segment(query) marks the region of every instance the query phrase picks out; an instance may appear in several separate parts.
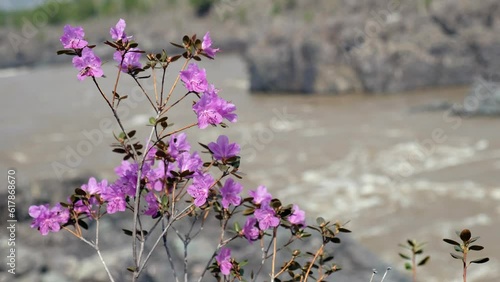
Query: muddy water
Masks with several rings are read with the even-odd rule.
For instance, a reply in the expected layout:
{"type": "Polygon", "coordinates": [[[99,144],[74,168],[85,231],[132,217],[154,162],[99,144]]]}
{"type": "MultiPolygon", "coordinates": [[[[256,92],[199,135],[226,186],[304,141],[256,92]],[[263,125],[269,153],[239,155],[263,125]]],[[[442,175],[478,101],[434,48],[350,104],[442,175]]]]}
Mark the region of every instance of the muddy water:
{"type": "MultiPolygon", "coordinates": [[[[319,215],[336,220],[348,221],[354,237],[397,267],[401,268],[397,244],[411,237],[428,243],[427,248],[432,264],[421,269],[422,281],[460,281],[460,264],[447,254],[452,249],[442,243],[441,238],[454,236],[454,231],[466,227],[481,236],[480,243],[486,246],[484,254],[493,260],[482,266],[472,265],[468,281],[498,282],[500,275],[500,234],[500,135],[498,131],[500,120],[492,118],[461,118],[450,116],[444,111],[421,111],[421,106],[443,101],[460,103],[467,91],[463,88],[431,90],[388,96],[351,95],[338,97],[278,95],[250,95],[247,91],[247,79],[243,62],[235,57],[225,57],[206,65],[210,81],[222,90],[221,95],[238,105],[239,123],[227,129],[206,129],[201,136],[198,130],[189,131],[191,141],[211,142],[223,132],[243,145],[241,170],[247,174],[244,184],[248,190],[262,183],[286,202],[296,202],[313,217],[319,215]]],[[[31,70],[0,71],[0,82],[4,98],[0,113],[2,141],[0,145],[0,168],[16,167],[22,180],[29,185],[43,178],[69,177],[86,172],[112,178],[112,169],[119,161],[119,157],[110,152],[109,145],[113,140],[108,133],[111,115],[90,81],[79,83],[75,78],[75,71],[64,65],[31,70]]],[[[129,101],[123,104],[123,119],[127,129],[143,127],[152,113],[136,88],[129,80],[117,92],[130,95],[129,101]]],[[[178,128],[195,120],[191,111],[179,110],[170,115],[178,128]]],[[[103,88],[110,89],[114,77],[112,63],[108,63],[103,88]]],[[[32,185],[33,196],[43,192],[32,185]]],[[[181,107],[189,107],[189,100],[181,103],[181,107]]],[[[145,87],[152,94],[152,85],[145,87]]]]}

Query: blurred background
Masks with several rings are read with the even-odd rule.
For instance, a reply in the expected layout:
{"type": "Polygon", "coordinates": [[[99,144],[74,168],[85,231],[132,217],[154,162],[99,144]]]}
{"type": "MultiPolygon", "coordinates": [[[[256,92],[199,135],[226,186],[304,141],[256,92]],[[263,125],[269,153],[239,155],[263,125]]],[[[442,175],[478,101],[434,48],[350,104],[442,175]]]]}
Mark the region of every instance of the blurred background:
{"type": "MultiPolygon", "coordinates": [[[[109,151],[113,138],[108,124],[113,122],[111,113],[90,80],[78,82],[69,56],[56,56],[63,25],[83,25],[87,41],[97,44],[96,53],[102,57],[106,78],[101,79],[103,88],[110,92],[114,81],[115,65],[111,58],[113,50],[100,44],[109,38],[109,30],[121,17],[127,20],[127,35],[133,35],[142,50],[159,53],[163,48],[171,55],[179,52],[168,42],[180,42],[184,34],[201,36],[210,30],[215,47],[222,49],[214,61],[205,60],[200,64],[207,69],[208,80],[221,90],[221,95],[238,106],[238,123],[229,127],[187,132],[191,144],[213,142],[220,133],[243,145],[241,170],[247,174],[243,182],[246,191],[265,184],[275,196],[289,203],[298,203],[312,220],[317,216],[348,223],[355,241],[395,269],[405,272],[397,244],[410,239],[427,242],[425,253],[431,255],[430,263],[419,270],[420,282],[461,281],[460,262],[452,259],[448,253],[453,250],[441,238],[454,238],[456,229],[470,228],[485,248],[473,258],[490,257],[490,263],[471,266],[468,281],[495,282],[500,280],[500,132],[500,4],[495,0],[470,1],[462,0],[192,0],[97,0],[81,1],[59,0],[1,0],[0,5],[0,83],[4,99],[0,106],[0,169],[16,168],[18,177],[17,202],[19,251],[18,281],[98,281],[102,268],[89,264],[94,258],[91,251],[82,251],[88,259],[83,260],[68,250],[87,248],[66,234],[53,234],[42,238],[29,227],[28,205],[64,201],[68,192],[84,183],[91,175],[112,180],[121,157],[109,151]],[[68,245],[67,252],[55,248],[68,245]],[[74,275],[79,266],[86,270],[74,275]],[[39,257],[52,257],[41,262],[39,257]]],[[[143,130],[152,112],[131,79],[124,77],[119,89],[131,97],[124,105],[123,120],[126,128],[143,130]]],[[[180,127],[195,120],[194,113],[179,108],[171,118],[180,127]]],[[[182,64],[169,67],[168,78],[172,82],[182,64]]],[[[2,248],[6,248],[6,234],[2,233],[2,248]]],[[[11,281],[12,277],[2,275],[0,281],[11,281]]],[[[1,215],[7,210],[3,200],[1,215]]]]}

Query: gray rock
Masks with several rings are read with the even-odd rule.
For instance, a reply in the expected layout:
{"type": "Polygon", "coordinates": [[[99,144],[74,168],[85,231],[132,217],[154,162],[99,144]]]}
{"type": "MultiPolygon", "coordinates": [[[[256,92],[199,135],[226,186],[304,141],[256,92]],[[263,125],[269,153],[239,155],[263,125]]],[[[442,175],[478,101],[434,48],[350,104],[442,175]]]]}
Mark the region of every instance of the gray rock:
{"type": "Polygon", "coordinates": [[[453,108],[454,113],[458,115],[477,116],[496,116],[500,115],[500,82],[499,77],[477,77],[471,87],[470,93],[465,98],[462,104],[453,108]]]}
{"type": "MultiPolygon", "coordinates": [[[[391,1],[373,0],[369,5],[363,1],[336,1],[340,4],[329,4],[337,9],[328,16],[319,16],[310,23],[299,24],[300,20],[293,16],[283,17],[282,22],[276,20],[268,29],[264,30],[256,42],[248,47],[246,55],[250,77],[252,91],[342,93],[357,91],[376,92],[400,92],[424,87],[471,84],[474,77],[487,69],[494,72],[500,71],[500,40],[496,35],[500,30],[500,5],[495,1],[488,0],[472,4],[466,0],[434,0],[427,11],[414,1],[391,1]],[[397,3],[391,7],[388,2],[397,3]]],[[[320,2],[316,5],[318,13],[323,9],[329,8],[327,4],[320,2]]]]}

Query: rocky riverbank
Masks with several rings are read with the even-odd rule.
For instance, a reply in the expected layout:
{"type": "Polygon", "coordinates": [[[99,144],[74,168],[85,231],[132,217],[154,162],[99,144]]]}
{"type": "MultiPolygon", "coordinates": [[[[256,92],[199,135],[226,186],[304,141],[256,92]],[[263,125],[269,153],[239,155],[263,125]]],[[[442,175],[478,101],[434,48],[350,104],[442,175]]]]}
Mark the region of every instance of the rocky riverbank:
{"type": "MultiPolygon", "coordinates": [[[[245,56],[250,76],[250,87],[251,91],[312,93],[397,92],[427,87],[471,84],[477,75],[489,76],[500,71],[500,11],[500,5],[494,0],[474,2],[463,0],[433,0],[428,7],[421,1],[395,0],[354,1],[350,0],[320,0],[311,5],[310,1],[304,0],[268,2],[263,0],[247,1],[217,1],[205,18],[195,17],[191,9],[184,4],[179,3],[164,11],[157,11],[152,14],[127,16],[130,34],[135,34],[143,49],[158,51],[164,48],[171,48],[169,42],[193,32],[201,34],[210,29],[217,45],[225,52],[235,51],[245,56]]],[[[53,54],[60,47],[58,41],[62,27],[50,27],[36,24],[36,12],[32,19],[28,19],[21,30],[0,29],[0,37],[9,39],[0,42],[1,67],[10,67],[25,64],[36,65],[61,60],[53,54]]],[[[84,22],[89,42],[97,42],[107,40],[109,27],[118,20],[109,18],[84,22]]],[[[104,49],[97,52],[108,58],[112,50],[104,49]]]]}
{"type": "MultiPolygon", "coordinates": [[[[427,87],[471,84],[476,75],[487,73],[498,73],[500,69],[500,40],[497,35],[500,30],[500,6],[497,1],[435,0],[426,8],[417,1],[393,1],[381,0],[365,2],[345,0],[320,4],[309,23],[302,23],[297,9],[292,17],[282,17],[266,29],[258,42],[250,45],[246,56],[250,71],[252,91],[265,91],[343,93],[360,91],[367,92],[398,92],[427,87]]],[[[307,1],[299,1],[305,9],[307,1]]]]}

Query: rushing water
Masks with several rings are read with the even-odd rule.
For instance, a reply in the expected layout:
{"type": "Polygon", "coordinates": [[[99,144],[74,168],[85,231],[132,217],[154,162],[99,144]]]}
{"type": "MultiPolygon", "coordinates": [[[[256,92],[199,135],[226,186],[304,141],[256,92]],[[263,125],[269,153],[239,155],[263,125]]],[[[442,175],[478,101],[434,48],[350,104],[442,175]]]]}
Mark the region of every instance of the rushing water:
{"type": "MultiPolygon", "coordinates": [[[[206,64],[210,82],[222,89],[221,95],[238,106],[239,122],[226,129],[206,129],[201,136],[198,130],[189,131],[192,144],[196,140],[206,143],[214,140],[218,134],[224,133],[243,145],[241,170],[246,173],[245,188],[251,190],[261,183],[286,202],[296,202],[313,217],[319,215],[348,222],[354,236],[369,248],[393,263],[393,267],[401,267],[397,244],[411,238],[428,242],[427,249],[432,258],[430,265],[421,269],[422,281],[459,281],[461,264],[447,255],[451,250],[440,238],[455,236],[454,230],[468,228],[481,237],[479,243],[487,247],[482,253],[492,259],[488,264],[470,267],[469,281],[497,282],[500,275],[500,247],[498,243],[500,220],[500,147],[499,120],[494,118],[461,118],[449,115],[446,111],[421,111],[421,106],[443,101],[459,104],[468,90],[463,88],[434,89],[396,95],[373,96],[356,94],[343,96],[250,95],[247,90],[247,79],[243,62],[239,58],[228,56],[206,64]]],[[[0,74],[4,100],[0,113],[2,142],[0,146],[0,168],[16,167],[26,184],[45,178],[68,177],[85,172],[97,173],[102,177],[112,178],[112,169],[119,161],[119,156],[110,153],[109,145],[113,140],[105,131],[112,116],[90,80],[79,83],[74,70],[66,66],[55,66],[31,70],[9,70],[0,74]]],[[[128,129],[143,127],[152,114],[143,98],[126,76],[126,85],[118,90],[119,94],[131,96],[124,105],[123,120],[128,129]]],[[[191,110],[176,110],[169,118],[179,127],[195,121],[191,110]]],[[[104,89],[110,89],[114,80],[113,63],[106,63],[108,78],[102,81],[104,89]]],[[[179,108],[188,109],[190,100],[181,103],[179,108]]],[[[171,69],[170,78],[177,72],[171,69]]],[[[145,87],[152,94],[152,86],[145,87]]],[[[34,195],[44,192],[33,190],[34,195]]]]}

